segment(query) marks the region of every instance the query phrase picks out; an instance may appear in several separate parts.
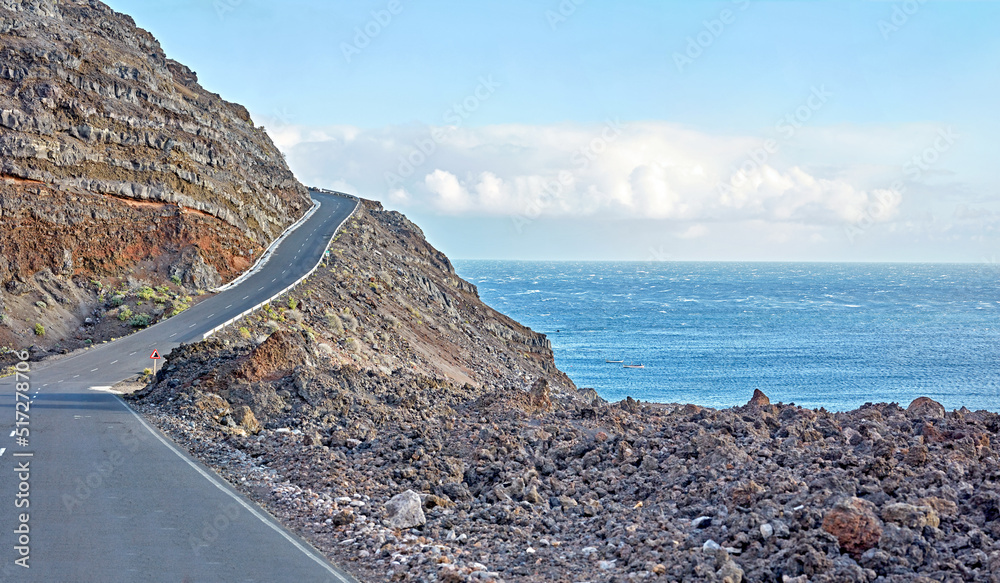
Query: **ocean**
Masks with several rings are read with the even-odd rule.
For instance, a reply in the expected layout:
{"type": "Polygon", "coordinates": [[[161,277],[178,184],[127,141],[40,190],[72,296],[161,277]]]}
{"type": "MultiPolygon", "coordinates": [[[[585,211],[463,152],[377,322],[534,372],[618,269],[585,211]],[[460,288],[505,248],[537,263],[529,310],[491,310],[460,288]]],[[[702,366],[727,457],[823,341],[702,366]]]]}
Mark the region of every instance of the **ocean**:
{"type": "Polygon", "coordinates": [[[1000,410],[1000,266],[989,264],[853,264],[803,263],[455,261],[458,274],[477,285],[484,302],[550,338],[558,365],[580,387],[591,387],[610,402],[629,396],[645,401],[725,407],[745,404],[758,388],[773,401],[838,411],[853,409],[867,402],[899,402],[904,408],[917,396],[929,396],[949,408],[1000,410]],[[644,365],[642,369],[624,368],[624,364],[644,365]]]}

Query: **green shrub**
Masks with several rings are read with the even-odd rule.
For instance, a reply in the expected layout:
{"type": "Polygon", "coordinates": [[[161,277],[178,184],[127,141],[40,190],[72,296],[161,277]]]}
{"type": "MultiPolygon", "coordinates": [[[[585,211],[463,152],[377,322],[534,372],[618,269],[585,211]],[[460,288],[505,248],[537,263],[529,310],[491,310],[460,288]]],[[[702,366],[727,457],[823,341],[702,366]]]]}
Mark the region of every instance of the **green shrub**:
{"type": "Polygon", "coordinates": [[[242,327],[238,329],[240,334],[243,338],[247,339],[251,338],[251,334],[248,328],[246,327],[242,327]]]}
{"type": "Polygon", "coordinates": [[[296,310],[299,304],[298,300],[294,298],[290,297],[288,300],[288,305],[289,309],[294,310],[296,310]]]}
{"type": "Polygon", "coordinates": [[[37,322],[34,326],[34,332],[36,336],[44,336],[45,334],[45,330],[43,325],[37,322]]]}
{"type": "Polygon", "coordinates": [[[136,314],[130,318],[130,322],[131,326],[138,328],[144,328],[148,327],[151,323],[152,319],[150,315],[146,314],[136,314]]]}
{"type": "Polygon", "coordinates": [[[156,294],[152,288],[148,286],[144,286],[137,292],[137,296],[141,299],[147,301],[153,299],[156,294]]]}
{"type": "Polygon", "coordinates": [[[37,307],[41,310],[45,310],[48,306],[45,302],[40,300],[40,301],[35,302],[36,307],[37,307]]]}
{"type": "Polygon", "coordinates": [[[112,308],[122,306],[125,300],[125,296],[120,294],[116,294],[110,299],[109,303],[112,308]]]}
{"type": "Polygon", "coordinates": [[[178,275],[174,275],[170,277],[170,281],[174,284],[178,286],[180,286],[182,282],[181,278],[178,275]]]}
{"type": "Polygon", "coordinates": [[[164,286],[159,286],[154,289],[157,293],[165,295],[170,293],[170,289],[167,286],[163,285],[164,286]]]}
{"type": "Polygon", "coordinates": [[[127,307],[125,307],[119,312],[118,319],[123,322],[130,320],[133,314],[131,310],[127,307]]]}

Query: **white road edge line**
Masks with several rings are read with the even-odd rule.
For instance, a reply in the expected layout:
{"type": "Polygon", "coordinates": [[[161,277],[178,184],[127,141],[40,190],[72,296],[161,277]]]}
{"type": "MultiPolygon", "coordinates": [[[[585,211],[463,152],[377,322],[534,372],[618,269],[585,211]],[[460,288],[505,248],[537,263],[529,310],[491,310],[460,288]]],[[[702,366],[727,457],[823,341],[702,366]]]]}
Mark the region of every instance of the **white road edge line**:
{"type": "Polygon", "coordinates": [[[122,394],[121,392],[112,390],[112,386],[92,386],[87,389],[97,392],[101,392],[113,394],[118,395],[122,394]]]}
{"type": "Polygon", "coordinates": [[[271,519],[262,514],[196,464],[156,431],[137,413],[129,407],[120,396],[117,398],[122,406],[137,419],[140,424],[152,435],[171,451],[222,492],[229,496],[249,512],[284,538],[299,550],[327,570],[341,583],[351,583],[350,579],[346,579],[325,560],[317,556],[318,551],[311,551],[294,538],[271,519]]]}

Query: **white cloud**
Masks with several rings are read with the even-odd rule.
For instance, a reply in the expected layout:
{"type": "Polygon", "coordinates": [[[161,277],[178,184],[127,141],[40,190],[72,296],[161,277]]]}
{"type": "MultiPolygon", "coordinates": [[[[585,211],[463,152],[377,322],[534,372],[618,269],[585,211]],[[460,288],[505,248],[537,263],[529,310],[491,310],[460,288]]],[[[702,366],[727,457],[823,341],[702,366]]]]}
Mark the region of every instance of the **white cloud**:
{"type": "Polygon", "coordinates": [[[796,134],[794,144],[778,142],[778,151],[760,156],[761,137],[716,135],[665,122],[633,122],[621,124],[611,121],[603,125],[503,125],[474,128],[434,127],[419,125],[396,126],[372,130],[343,126],[320,128],[281,126],[276,141],[287,154],[293,169],[305,183],[322,186],[334,184],[365,197],[387,200],[407,208],[428,208],[443,214],[539,217],[576,217],[597,216],[662,219],[694,223],[752,220],[834,226],[861,220],[879,222],[894,218],[903,199],[878,195],[901,173],[881,160],[897,159],[900,165],[908,159],[907,139],[916,131],[908,127],[897,136],[883,127],[876,132],[880,146],[898,148],[898,154],[881,152],[878,164],[848,157],[846,145],[862,144],[860,128],[832,128],[796,134]],[[819,159],[824,140],[834,145],[836,166],[820,166],[796,158],[801,152],[813,161],[819,159]]]}
{"type": "Polygon", "coordinates": [[[436,205],[441,211],[450,214],[458,214],[470,207],[470,198],[468,193],[455,176],[449,172],[441,170],[436,170],[425,177],[425,183],[429,191],[437,196],[436,205]]]}

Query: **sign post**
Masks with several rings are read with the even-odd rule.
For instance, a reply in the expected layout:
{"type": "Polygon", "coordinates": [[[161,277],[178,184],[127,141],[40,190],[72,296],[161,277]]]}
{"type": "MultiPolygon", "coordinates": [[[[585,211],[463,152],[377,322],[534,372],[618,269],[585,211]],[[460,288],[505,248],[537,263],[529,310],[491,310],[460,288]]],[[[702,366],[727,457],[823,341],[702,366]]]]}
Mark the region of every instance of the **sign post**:
{"type": "Polygon", "coordinates": [[[151,359],[153,359],[153,375],[155,379],[156,374],[157,362],[161,358],[157,350],[154,349],[153,353],[150,356],[151,359]]]}

